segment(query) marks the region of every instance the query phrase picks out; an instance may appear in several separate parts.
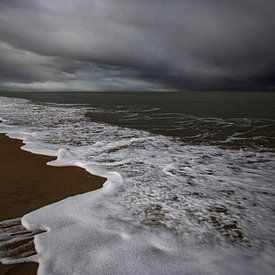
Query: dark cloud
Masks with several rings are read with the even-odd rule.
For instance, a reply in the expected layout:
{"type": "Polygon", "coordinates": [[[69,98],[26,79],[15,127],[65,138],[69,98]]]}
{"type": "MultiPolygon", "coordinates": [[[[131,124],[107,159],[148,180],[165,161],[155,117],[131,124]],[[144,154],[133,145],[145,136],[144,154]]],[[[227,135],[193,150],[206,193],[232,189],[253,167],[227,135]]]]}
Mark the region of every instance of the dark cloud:
{"type": "Polygon", "coordinates": [[[68,88],[90,90],[118,90],[122,89],[141,90],[167,89],[178,90],[254,90],[259,89],[272,91],[275,87],[275,82],[273,76],[275,72],[275,4],[274,0],[241,0],[237,1],[217,0],[141,0],[137,1],[123,0],[51,0],[47,1],[37,0],[1,0],[0,8],[0,87],[10,89],[36,88],[51,89],[55,87],[62,89],[68,88]]]}

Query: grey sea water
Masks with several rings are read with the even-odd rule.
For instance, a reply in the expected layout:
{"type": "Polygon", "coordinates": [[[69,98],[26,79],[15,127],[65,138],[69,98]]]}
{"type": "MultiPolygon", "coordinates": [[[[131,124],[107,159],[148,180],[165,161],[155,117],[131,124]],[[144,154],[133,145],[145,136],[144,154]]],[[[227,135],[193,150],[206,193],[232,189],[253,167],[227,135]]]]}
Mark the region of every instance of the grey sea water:
{"type": "MultiPolygon", "coordinates": [[[[189,273],[209,274],[214,267],[217,274],[260,274],[273,274],[275,266],[272,260],[275,254],[275,155],[274,151],[275,123],[275,94],[269,93],[106,93],[2,93],[0,99],[0,131],[24,139],[29,150],[57,155],[59,163],[80,164],[92,171],[105,171],[119,175],[123,181],[116,196],[109,196],[104,202],[96,203],[100,210],[99,220],[104,222],[107,229],[126,233],[133,237],[141,229],[141,236],[151,233],[155,230],[168,231],[176,236],[180,253],[185,253],[187,247],[198,252],[202,249],[209,251],[200,259],[185,259],[176,264],[176,270],[189,266],[185,271],[189,273]],[[221,258],[210,263],[210,254],[215,250],[221,258]],[[205,259],[209,269],[204,269],[205,259]]],[[[65,204],[61,206],[62,218],[75,224],[75,229],[66,238],[81,242],[85,235],[81,230],[83,224],[89,225],[85,232],[93,229],[94,222],[88,223],[89,218],[93,218],[95,214],[86,211],[86,202],[80,198],[75,210],[81,225],[76,224],[74,216],[72,220],[65,204]],[[86,222],[80,218],[83,211],[85,215],[86,222]]],[[[152,261],[173,270],[175,263],[166,259],[170,255],[165,249],[170,246],[165,242],[163,250],[150,247],[152,261]]],[[[41,227],[54,223],[57,228],[61,228],[54,206],[50,216],[41,214],[41,227]]],[[[66,255],[68,248],[60,237],[60,253],[66,255]]],[[[43,249],[51,251],[49,263],[55,260],[54,250],[45,244],[43,249]]],[[[135,259],[134,246],[129,245],[126,252],[135,259]]],[[[79,255],[72,254],[69,262],[79,262],[79,255]]],[[[97,228],[100,238],[105,235],[97,228]]],[[[112,266],[121,264],[115,261],[112,266]]]]}
{"type": "Polygon", "coordinates": [[[16,93],[2,93],[2,95],[29,99],[37,103],[78,104],[89,106],[93,108],[92,110],[87,110],[85,116],[92,121],[101,122],[124,127],[146,130],[158,134],[177,137],[188,144],[218,145],[230,148],[236,148],[275,149],[275,93],[253,92],[166,92],[103,92],[84,93],[78,92],[71,93],[41,92],[18,92],[16,93]]]}

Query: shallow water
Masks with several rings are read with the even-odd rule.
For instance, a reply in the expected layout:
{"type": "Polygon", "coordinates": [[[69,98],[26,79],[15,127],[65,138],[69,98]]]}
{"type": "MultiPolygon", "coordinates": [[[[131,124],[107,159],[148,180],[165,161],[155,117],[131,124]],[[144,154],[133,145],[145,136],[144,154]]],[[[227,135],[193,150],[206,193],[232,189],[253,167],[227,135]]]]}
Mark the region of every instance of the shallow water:
{"type": "Polygon", "coordinates": [[[275,98],[274,93],[252,92],[253,93],[243,92],[189,92],[181,93],[171,92],[167,93],[161,92],[151,92],[147,93],[141,92],[123,92],[95,93],[52,93],[48,92],[38,93],[32,93],[23,92],[19,93],[6,93],[5,95],[25,98],[33,101],[37,103],[46,103],[82,105],[87,106],[85,116],[91,121],[101,122],[123,127],[139,129],[162,135],[177,137],[188,144],[203,145],[217,145],[229,148],[249,148],[253,147],[254,149],[275,148],[275,98]]]}
{"type": "MultiPolygon", "coordinates": [[[[273,145],[274,120],[271,109],[259,117],[238,117],[203,117],[177,112],[177,116],[149,104],[140,107],[141,111],[136,111],[138,104],[125,108],[106,104],[107,108],[101,108],[99,103],[92,104],[94,95],[84,105],[84,99],[74,101],[70,96],[61,102],[61,95],[44,94],[41,101],[38,94],[32,94],[32,101],[24,99],[0,97],[0,117],[4,121],[0,125],[0,131],[22,139],[26,142],[25,150],[59,156],[51,165],[79,165],[94,173],[108,177],[108,181],[102,190],[68,199],[56,204],[45,207],[24,217],[25,226],[30,229],[51,229],[48,233],[36,237],[36,247],[39,253],[36,259],[40,262],[40,273],[60,274],[61,270],[72,273],[72,261],[84,275],[93,269],[102,274],[125,272],[129,274],[138,273],[150,274],[154,272],[166,274],[192,273],[205,274],[241,274],[274,273],[274,266],[272,260],[275,254],[274,242],[275,232],[275,185],[275,156],[273,145]],[[186,128],[188,135],[181,134],[170,136],[147,126],[150,120],[158,121],[158,129],[167,124],[173,128],[176,121],[181,125],[179,133],[183,133],[186,128]],[[190,127],[206,138],[189,136],[190,127]],[[121,125],[121,117],[127,116],[126,125],[121,125]],[[144,112],[148,113],[148,119],[142,119],[144,112]],[[224,134],[220,129],[232,129],[224,134]],[[138,121],[142,127],[138,127],[133,121],[138,121]],[[97,253],[96,261],[90,258],[97,253]],[[207,130],[208,135],[204,134],[202,128],[207,130]],[[109,115],[111,111],[119,116],[109,115]],[[157,114],[158,119],[150,118],[157,114]],[[236,146],[234,137],[239,140],[236,146]],[[103,123],[109,119],[111,124],[103,123]],[[159,120],[165,116],[168,120],[159,120]],[[237,126],[238,132],[233,131],[237,126]]],[[[126,99],[124,106],[128,105],[126,99]]]]}

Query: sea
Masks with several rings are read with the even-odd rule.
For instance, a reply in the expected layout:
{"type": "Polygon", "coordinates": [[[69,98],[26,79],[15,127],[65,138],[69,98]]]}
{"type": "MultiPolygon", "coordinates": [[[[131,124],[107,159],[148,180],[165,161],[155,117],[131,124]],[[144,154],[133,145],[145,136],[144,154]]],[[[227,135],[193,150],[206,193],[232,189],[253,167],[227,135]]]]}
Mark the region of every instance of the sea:
{"type": "Polygon", "coordinates": [[[0,97],[0,132],[23,140],[25,144],[22,149],[33,152],[58,157],[47,165],[60,166],[73,165],[82,167],[89,172],[108,178],[102,189],[66,199],[39,209],[22,217],[22,223],[29,231],[42,230],[47,231],[35,236],[36,255],[25,255],[18,257],[0,257],[3,263],[15,263],[25,261],[39,261],[39,274],[223,274],[275,274],[275,94],[263,92],[27,92],[1,92],[0,97]]]}

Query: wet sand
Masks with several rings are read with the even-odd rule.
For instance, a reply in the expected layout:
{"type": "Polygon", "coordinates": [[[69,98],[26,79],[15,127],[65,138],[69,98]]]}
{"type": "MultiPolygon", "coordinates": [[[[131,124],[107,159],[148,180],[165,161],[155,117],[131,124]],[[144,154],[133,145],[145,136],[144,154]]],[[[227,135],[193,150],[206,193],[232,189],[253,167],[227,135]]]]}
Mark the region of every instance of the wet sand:
{"type": "MultiPolygon", "coordinates": [[[[33,154],[20,149],[23,144],[21,140],[11,139],[0,133],[0,221],[20,217],[34,210],[46,205],[74,195],[83,193],[95,190],[101,187],[106,179],[101,177],[95,176],[90,174],[83,169],[78,167],[57,167],[47,166],[46,163],[56,158],[46,156],[33,154]]],[[[15,275],[36,274],[38,264],[33,263],[25,263],[27,264],[7,265],[0,264],[0,275],[4,274],[15,275]]]]}

